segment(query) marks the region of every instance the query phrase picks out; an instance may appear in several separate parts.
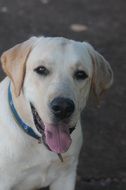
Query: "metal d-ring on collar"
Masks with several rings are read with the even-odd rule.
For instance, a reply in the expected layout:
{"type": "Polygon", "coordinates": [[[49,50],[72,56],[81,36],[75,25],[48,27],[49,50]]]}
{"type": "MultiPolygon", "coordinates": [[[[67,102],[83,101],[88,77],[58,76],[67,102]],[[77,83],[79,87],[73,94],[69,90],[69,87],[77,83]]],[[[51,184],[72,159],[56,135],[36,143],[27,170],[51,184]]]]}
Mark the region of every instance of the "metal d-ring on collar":
{"type": "Polygon", "coordinates": [[[11,111],[15,119],[17,124],[21,127],[26,134],[31,136],[32,137],[36,139],[40,142],[41,138],[41,137],[38,136],[33,130],[33,129],[23,122],[23,121],[18,114],[15,108],[13,100],[10,86],[12,85],[10,84],[9,83],[8,92],[8,100],[11,111]]]}

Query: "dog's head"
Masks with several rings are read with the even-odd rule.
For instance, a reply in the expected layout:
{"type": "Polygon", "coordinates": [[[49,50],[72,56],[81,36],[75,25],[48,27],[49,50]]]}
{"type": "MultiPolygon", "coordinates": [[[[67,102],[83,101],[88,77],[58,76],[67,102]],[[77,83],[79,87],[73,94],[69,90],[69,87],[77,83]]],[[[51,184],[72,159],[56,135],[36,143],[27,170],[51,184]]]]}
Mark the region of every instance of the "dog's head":
{"type": "Polygon", "coordinates": [[[80,114],[86,104],[91,87],[93,86],[96,95],[98,96],[112,84],[113,77],[111,68],[107,61],[98,53],[94,50],[92,46],[85,42],[78,42],[62,38],[57,38],[33,37],[22,43],[17,45],[4,53],[1,58],[3,68],[6,73],[11,78],[16,97],[19,97],[22,90],[25,97],[31,106],[31,113],[34,118],[35,124],[39,132],[44,134],[45,140],[46,143],[51,150],[58,153],[62,153],[67,151],[71,143],[70,128],[74,128],[80,118],[80,114]]]}

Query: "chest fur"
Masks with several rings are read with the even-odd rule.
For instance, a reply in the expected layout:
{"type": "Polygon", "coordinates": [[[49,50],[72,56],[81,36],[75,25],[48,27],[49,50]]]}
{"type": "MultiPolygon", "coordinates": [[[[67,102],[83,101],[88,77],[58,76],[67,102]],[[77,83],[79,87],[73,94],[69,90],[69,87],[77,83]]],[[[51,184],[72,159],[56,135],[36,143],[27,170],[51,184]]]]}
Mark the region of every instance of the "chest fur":
{"type": "Polygon", "coordinates": [[[24,157],[22,154],[22,159],[20,154],[20,160],[18,159],[14,161],[14,159],[10,165],[8,165],[8,177],[7,175],[8,180],[12,182],[12,189],[15,190],[23,190],[25,189],[30,190],[33,188],[38,188],[47,186],[64,173],[69,170],[75,161],[74,156],[71,156],[68,154],[63,155],[64,162],[62,163],[59,159],[57,155],[57,154],[47,151],[49,150],[44,150],[41,152],[38,150],[34,151],[36,152],[31,152],[30,150],[30,154],[28,154],[25,153],[24,157]]]}

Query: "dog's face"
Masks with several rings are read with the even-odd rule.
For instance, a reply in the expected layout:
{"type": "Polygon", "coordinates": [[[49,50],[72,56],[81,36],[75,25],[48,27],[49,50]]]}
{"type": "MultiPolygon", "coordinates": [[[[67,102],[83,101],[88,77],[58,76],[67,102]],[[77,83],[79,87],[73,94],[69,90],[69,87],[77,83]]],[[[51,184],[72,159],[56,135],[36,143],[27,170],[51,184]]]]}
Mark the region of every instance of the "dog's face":
{"type": "Polygon", "coordinates": [[[74,126],[79,118],[80,113],[84,107],[90,90],[92,75],[93,67],[91,59],[87,50],[81,43],[65,40],[62,38],[57,38],[51,39],[45,38],[41,39],[33,49],[28,58],[26,66],[26,73],[23,88],[25,94],[27,98],[35,107],[39,114],[42,119],[43,117],[43,122],[51,124],[55,122],[57,123],[68,122],[71,127],[74,126]]]}
{"type": "Polygon", "coordinates": [[[39,38],[33,38],[23,44],[19,45],[20,47],[16,47],[7,52],[4,53],[2,57],[3,67],[5,71],[9,76],[14,84],[15,92],[19,96],[21,89],[30,105],[36,126],[39,132],[44,134],[44,140],[45,142],[51,150],[57,153],[62,153],[67,151],[71,143],[70,128],[75,127],[77,123],[80,118],[80,114],[85,106],[92,84],[95,86],[94,89],[97,95],[110,86],[112,82],[112,73],[111,69],[109,65],[102,56],[95,52],[95,50],[88,44],[74,41],[63,38],[46,38],[43,37],[39,38]],[[9,62],[14,62],[14,60],[21,63],[12,63],[11,67],[13,67],[13,69],[8,67],[9,62]],[[19,70],[20,70],[19,75],[15,77],[14,69],[19,70]],[[12,53],[13,55],[15,51],[15,55],[12,57],[12,53]],[[15,64],[17,66],[12,66],[15,64]],[[9,55],[11,58],[8,58],[9,55]]]}

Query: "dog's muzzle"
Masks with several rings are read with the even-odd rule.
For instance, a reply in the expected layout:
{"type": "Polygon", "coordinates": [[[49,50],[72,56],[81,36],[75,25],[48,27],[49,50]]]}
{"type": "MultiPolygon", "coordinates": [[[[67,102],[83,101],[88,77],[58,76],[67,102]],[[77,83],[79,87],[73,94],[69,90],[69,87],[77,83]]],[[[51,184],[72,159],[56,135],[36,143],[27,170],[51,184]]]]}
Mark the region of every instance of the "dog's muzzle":
{"type": "MultiPolygon", "coordinates": [[[[35,125],[38,131],[42,134],[42,138],[44,143],[48,149],[56,153],[62,153],[66,152],[69,148],[71,144],[72,140],[70,135],[73,130],[74,130],[75,126],[73,127],[70,126],[69,123],[61,122],[62,121],[58,122],[47,123],[43,122],[38,113],[35,107],[31,104],[31,108],[35,125]]],[[[72,112],[70,109],[69,113],[69,117],[70,116],[74,109],[72,107],[72,112]]],[[[71,105],[73,106],[72,103],[71,105]]],[[[68,118],[68,115],[67,116],[68,118]]]]}

